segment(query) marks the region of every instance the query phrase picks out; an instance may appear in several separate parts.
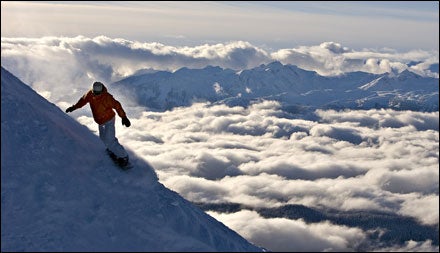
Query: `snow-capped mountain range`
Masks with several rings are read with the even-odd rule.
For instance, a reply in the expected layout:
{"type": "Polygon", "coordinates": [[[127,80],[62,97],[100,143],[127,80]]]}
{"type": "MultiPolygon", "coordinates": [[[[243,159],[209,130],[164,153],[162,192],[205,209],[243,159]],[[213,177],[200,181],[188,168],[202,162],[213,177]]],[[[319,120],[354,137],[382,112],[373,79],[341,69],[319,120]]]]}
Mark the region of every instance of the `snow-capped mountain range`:
{"type": "Polygon", "coordinates": [[[105,148],[99,138],[86,127],[80,124],[55,105],[46,100],[2,67],[1,74],[1,192],[2,199],[1,218],[1,251],[120,251],[124,252],[145,251],[157,252],[162,251],[203,251],[263,251],[239,235],[160,183],[152,167],[129,150],[134,167],[129,171],[119,170],[105,154],[105,148]]]}
{"type": "Polygon", "coordinates": [[[354,72],[334,77],[321,76],[315,72],[301,69],[293,65],[284,65],[279,62],[272,63],[247,70],[237,71],[210,66],[200,69],[194,69],[182,68],[174,72],[161,71],[155,72],[150,71],[128,77],[112,84],[112,89],[116,90],[121,94],[135,99],[137,103],[153,109],[165,110],[180,106],[186,106],[198,101],[208,101],[212,103],[222,102],[231,105],[246,105],[253,100],[266,99],[276,100],[292,110],[313,109],[319,108],[328,109],[341,109],[346,108],[355,109],[392,108],[398,110],[437,111],[439,102],[439,78],[423,77],[407,70],[400,73],[373,74],[362,72],[354,72]]]}

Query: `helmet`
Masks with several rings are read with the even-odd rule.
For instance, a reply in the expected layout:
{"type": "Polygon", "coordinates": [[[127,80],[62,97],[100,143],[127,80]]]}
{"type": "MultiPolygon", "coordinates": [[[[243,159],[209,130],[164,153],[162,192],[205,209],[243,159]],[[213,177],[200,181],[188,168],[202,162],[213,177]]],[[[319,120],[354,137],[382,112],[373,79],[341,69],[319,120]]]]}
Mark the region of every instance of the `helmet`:
{"type": "Polygon", "coordinates": [[[100,82],[94,82],[93,84],[93,88],[92,90],[94,95],[98,95],[102,93],[103,89],[103,84],[100,82]]]}

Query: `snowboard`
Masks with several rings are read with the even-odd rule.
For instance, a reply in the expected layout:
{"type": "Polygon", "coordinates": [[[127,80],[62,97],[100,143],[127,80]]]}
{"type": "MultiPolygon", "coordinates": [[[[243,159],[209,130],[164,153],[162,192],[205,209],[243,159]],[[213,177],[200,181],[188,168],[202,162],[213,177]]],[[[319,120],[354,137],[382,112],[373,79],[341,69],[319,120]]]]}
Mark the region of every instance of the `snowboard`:
{"type": "Polygon", "coordinates": [[[134,166],[130,163],[130,159],[127,164],[120,164],[120,163],[117,158],[117,157],[114,153],[107,149],[106,151],[109,156],[115,164],[116,165],[121,169],[124,170],[128,170],[132,168],[134,166]]]}

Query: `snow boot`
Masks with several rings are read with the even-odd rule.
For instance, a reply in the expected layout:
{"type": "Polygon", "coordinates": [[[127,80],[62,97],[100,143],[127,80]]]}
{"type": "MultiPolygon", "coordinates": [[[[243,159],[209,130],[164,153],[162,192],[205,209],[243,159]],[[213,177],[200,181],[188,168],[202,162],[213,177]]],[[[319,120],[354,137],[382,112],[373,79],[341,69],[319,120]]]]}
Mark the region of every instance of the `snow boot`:
{"type": "Polygon", "coordinates": [[[111,151],[108,149],[106,149],[107,154],[114,160],[117,160],[117,156],[111,151]]]}
{"type": "Polygon", "coordinates": [[[118,166],[124,167],[128,165],[128,155],[127,157],[117,158],[117,163],[120,165],[118,166]]]}
{"type": "Polygon", "coordinates": [[[117,157],[113,152],[108,149],[106,149],[106,151],[107,153],[114,162],[116,164],[122,169],[125,170],[130,169],[132,167],[130,163],[129,162],[129,157],[117,157]]]}

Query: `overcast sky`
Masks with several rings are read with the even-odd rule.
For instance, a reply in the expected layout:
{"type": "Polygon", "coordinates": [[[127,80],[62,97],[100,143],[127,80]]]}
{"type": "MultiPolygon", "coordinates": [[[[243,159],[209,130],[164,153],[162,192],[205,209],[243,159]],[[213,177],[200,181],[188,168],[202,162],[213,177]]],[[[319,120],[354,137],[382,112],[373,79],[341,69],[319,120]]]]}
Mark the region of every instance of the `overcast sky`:
{"type": "Polygon", "coordinates": [[[399,50],[421,49],[426,50],[439,50],[439,6],[437,1],[425,2],[315,2],[269,2],[263,1],[215,2],[156,2],[152,1],[140,2],[83,1],[75,2],[7,2],[1,1],[1,37],[84,36],[93,37],[103,35],[112,38],[121,38],[143,42],[158,42],[175,46],[191,46],[243,40],[268,50],[275,50],[303,45],[319,44],[326,41],[334,41],[354,49],[369,48],[391,48],[399,50]]]}

